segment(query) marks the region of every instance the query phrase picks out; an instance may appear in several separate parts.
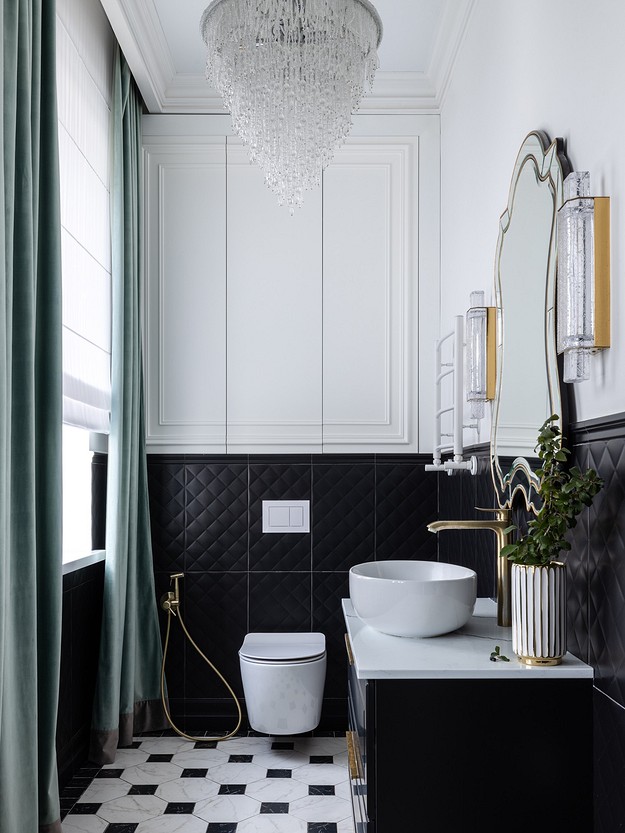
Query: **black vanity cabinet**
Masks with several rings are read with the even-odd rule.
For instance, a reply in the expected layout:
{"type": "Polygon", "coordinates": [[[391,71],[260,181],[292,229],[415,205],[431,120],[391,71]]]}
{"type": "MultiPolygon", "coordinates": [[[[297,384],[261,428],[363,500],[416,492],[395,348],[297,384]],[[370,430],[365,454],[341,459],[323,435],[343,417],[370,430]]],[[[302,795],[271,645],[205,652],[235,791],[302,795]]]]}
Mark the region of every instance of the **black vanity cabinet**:
{"type": "MultiPolygon", "coordinates": [[[[510,659],[519,672],[479,678],[454,677],[364,678],[357,666],[362,633],[348,638],[349,668],[349,737],[352,802],[357,833],[579,833],[592,832],[592,678],[584,664],[572,659],[569,674],[579,667],[580,677],[542,671],[539,676],[510,659]]],[[[486,656],[492,648],[489,639],[484,640],[486,656]]]]}

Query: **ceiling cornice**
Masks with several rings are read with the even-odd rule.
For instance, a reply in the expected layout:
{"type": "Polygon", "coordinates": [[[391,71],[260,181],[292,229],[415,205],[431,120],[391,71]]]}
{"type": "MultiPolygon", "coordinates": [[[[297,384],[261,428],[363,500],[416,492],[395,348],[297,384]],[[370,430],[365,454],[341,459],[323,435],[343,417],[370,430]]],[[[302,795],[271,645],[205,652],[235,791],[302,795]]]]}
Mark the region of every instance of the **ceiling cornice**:
{"type": "MultiPolygon", "coordinates": [[[[168,45],[152,0],[101,0],[102,4],[150,113],[225,113],[221,98],[202,75],[176,73],[168,45]]],[[[372,91],[363,96],[360,113],[404,112],[408,113],[439,112],[455,60],[475,0],[455,0],[446,5],[444,16],[433,51],[433,59],[427,72],[377,72],[372,91]]]]}

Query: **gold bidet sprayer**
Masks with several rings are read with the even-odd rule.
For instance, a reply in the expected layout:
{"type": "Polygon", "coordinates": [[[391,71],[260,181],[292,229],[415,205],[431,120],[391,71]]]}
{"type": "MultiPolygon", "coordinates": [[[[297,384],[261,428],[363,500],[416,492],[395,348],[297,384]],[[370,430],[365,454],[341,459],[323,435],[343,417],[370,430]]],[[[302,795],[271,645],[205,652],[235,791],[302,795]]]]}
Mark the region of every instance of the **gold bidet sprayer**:
{"type": "Polygon", "coordinates": [[[170,575],[170,581],[174,583],[174,590],[166,592],[161,598],[161,606],[163,610],[176,616],[180,603],[180,595],[179,580],[184,577],[184,573],[178,573],[170,575]]]}
{"type": "Polygon", "coordinates": [[[195,742],[224,741],[234,736],[239,729],[242,721],[242,712],[240,704],[233,689],[221,673],[199,647],[193,639],[186,627],[181,612],[181,605],[179,581],[185,577],[181,572],[170,575],[170,580],[175,588],[162,595],[160,602],[161,607],[167,614],[167,623],[161,668],[160,686],[161,690],[161,699],[165,715],[172,729],[180,736],[195,742]],[[237,709],[238,720],[234,729],[223,736],[213,737],[197,737],[187,734],[178,728],[174,723],[171,716],[165,690],[165,667],[170,638],[171,616],[177,617],[184,633],[192,646],[223,683],[230,694],[237,709]]]}

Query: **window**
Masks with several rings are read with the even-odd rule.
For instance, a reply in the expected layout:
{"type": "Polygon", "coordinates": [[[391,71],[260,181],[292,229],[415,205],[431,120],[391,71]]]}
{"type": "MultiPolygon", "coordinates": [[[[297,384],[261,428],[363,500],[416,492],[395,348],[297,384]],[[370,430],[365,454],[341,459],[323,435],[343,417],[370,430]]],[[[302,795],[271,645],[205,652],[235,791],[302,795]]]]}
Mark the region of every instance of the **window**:
{"type": "Polygon", "coordinates": [[[91,553],[91,453],[89,449],[89,431],[107,432],[110,412],[111,262],[109,195],[110,121],[113,63],[115,40],[99,0],[57,0],[57,83],[61,200],[63,299],[63,403],[64,563],[91,553]]]}

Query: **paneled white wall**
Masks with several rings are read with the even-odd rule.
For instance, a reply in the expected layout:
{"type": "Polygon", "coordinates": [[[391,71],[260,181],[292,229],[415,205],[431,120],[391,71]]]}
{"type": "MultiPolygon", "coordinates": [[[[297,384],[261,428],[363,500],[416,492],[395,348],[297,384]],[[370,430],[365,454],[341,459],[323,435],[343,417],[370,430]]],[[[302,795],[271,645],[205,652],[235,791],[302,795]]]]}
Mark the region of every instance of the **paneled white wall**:
{"type": "Polygon", "coordinates": [[[439,117],[371,116],[356,118],[353,134],[326,173],[323,187],[310,193],[293,218],[268,189],[224,117],[145,116],[143,124],[146,153],[147,237],[147,442],[154,450],[255,452],[260,451],[425,451],[430,445],[433,346],[438,318],[439,117]]]}
{"type": "Polygon", "coordinates": [[[545,130],[551,138],[563,137],[574,169],[590,171],[594,194],[612,197],[612,347],[592,360],[592,379],[574,387],[578,420],[625,411],[625,339],[621,335],[625,304],[622,276],[625,264],[622,242],[625,238],[625,156],[622,139],[625,132],[625,108],[623,104],[625,5],[619,0],[512,0],[476,0],[443,105],[441,118],[442,204],[442,319],[444,324],[467,309],[469,292],[474,289],[492,290],[499,217],[506,205],[512,169],[519,148],[526,134],[535,129],[545,130]]]}

